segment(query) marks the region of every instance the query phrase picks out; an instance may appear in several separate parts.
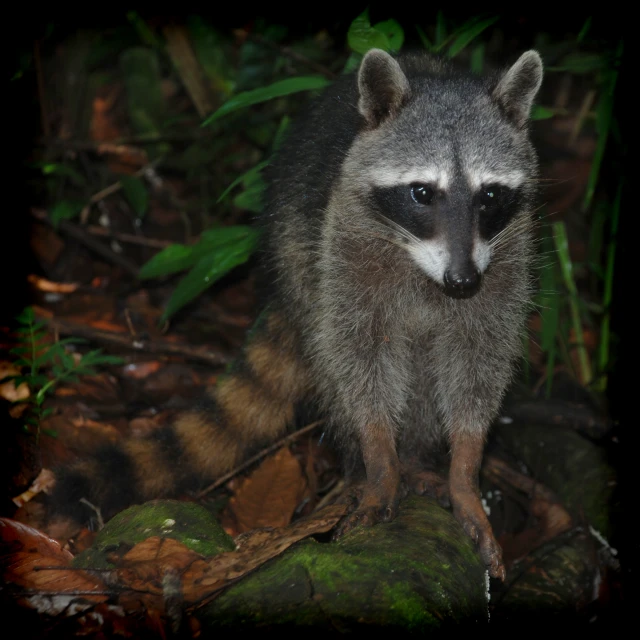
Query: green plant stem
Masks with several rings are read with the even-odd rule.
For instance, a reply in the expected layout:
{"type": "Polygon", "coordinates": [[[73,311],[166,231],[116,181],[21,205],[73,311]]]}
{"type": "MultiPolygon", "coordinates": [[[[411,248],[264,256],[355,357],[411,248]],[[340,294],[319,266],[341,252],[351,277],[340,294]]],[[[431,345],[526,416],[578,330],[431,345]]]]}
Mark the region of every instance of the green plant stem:
{"type": "Polygon", "coordinates": [[[564,222],[555,222],[553,226],[553,237],[560,264],[564,282],[569,294],[569,301],[572,326],[574,331],[580,369],[580,377],[583,384],[588,385],[592,380],[592,372],[590,360],[585,344],[580,313],[578,291],[573,276],[573,266],[569,253],[567,236],[564,222]]]}
{"type": "Polygon", "coordinates": [[[610,239],[607,252],[607,257],[605,269],[603,304],[604,311],[604,315],[602,320],[598,356],[598,368],[601,374],[598,384],[598,390],[604,392],[607,386],[607,377],[606,372],[609,362],[610,340],[610,308],[612,300],[613,288],[613,280],[620,208],[623,182],[620,181],[613,206],[610,231],[610,239]]]}
{"type": "MultiPolygon", "coordinates": [[[[596,125],[598,133],[598,141],[592,162],[591,172],[589,178],[582,207],[583,211],[587,210],[591,204],[597,184],[601,165],[613,117],[614,96],[614,92],[618,76],[618,72],[617,68],[612,68],[608,70],[599,103],[596,109],[596,125]]],[[[623,42],[621,39],[615,53],[615,58],[616,64],[622,58],[623,42]]]]}

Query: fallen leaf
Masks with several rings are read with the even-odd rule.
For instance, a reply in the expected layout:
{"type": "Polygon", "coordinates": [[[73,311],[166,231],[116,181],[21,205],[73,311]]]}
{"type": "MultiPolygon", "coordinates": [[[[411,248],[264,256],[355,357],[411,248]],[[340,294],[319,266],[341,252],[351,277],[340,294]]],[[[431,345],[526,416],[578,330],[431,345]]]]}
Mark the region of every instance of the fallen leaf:
{"type": "MultiPolygon", "coordinates": [[[[26,382],[23,382],[16,388],[13,380],[9,380],[0,383],[0,397],[3,397],[10,402],[16,402],[28,398],[30,394],[30,390],[26,382]]],[[[6,361],[0,361],[0,380],[12,376],[17,376],[21,375],[21,371],[13,363],[6,361]]]]}
{"type": "Polygon", "coordinates": [[[48,280],[34,274],[27,275],[27,280],[37,289],[44,292],[69,293],[76,291],[79,285],[78,283],[59,283],[48,280]]]}
{"type": "Polygon", "coordinates": [[[14,503],[17,507],[21,507],[41,492],[49,493],[55,482],[55,475],[50,469],[43,468],[30,487],[24,492],[18,496],[12,499],[14,503]]]}
{"type": "Polygon", "coordinates": [[[72,615],[108,598],[102,593],[107,589],[102,582],[85,572],[71,569],[70,564],[72,555],[61,547],[59,543],[33,528],[10,519],[0,518],[0,566],[3,584],[18,589],[20,600],[41,613],[72,615]]]}
{"type": "Polygon", "coordinates": [[[251,475],[246,478],[230,500],[227,507],[228,517],[228,524],[235,523],[235,532],[240,533],[260,527],[282,527],[288,524],[306,489],[307,483],[299,463],[288,447],[284,447],[274,455],[267,458],[251,475]]]}
{"type": "Polygon", "coordinates": [[[144,379],[151,374],[156,372],[164,366],[159,361],[155,360],[153,361],[131,363],[123,367],[122,372],[124,376],[134,379],[144,379]]]}
{"type": "Polygon", "coordinates": [[[159,595],[163,595],[164,589],[163,583],[167,572],[181,572],[197,560],[202,559],[201,555],[193,551],[175,539],[153,536],[137,544],[124,555],[118,562],[118,568],[116,573],[120,586],[159,595]]]}

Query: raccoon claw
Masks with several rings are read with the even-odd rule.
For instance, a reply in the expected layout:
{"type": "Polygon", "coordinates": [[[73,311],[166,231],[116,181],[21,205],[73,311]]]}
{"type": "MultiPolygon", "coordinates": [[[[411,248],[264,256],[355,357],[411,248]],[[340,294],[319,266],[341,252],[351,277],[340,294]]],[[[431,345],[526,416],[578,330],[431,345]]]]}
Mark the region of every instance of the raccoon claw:
{"type": "Polygon", "coordinates": [[[370,527],[381,522],[387,522],[393,520],[397,514],[397,509],[389,505],[381,507],[377,505],[366,507],[360,507],[354,512],[344,518],[338,526],[333,538],[338,539],[358,526],[370,527]]]}
{"type": "Polygon", "coordinates": [[[502,556],[502,550],[495,538],[490,524],[483,511],[477,513],[454,507],[454,515],[469,537],[477,544],[479,552],[486,566],[490,576],[504,581],[506,577],[506,570],[503,563],[502,556]]]}
{"type": "Polygon", "coordinates": [[[346,516],[339,524],[333,538],[338,539],[359,525],[369,527],[381,522],[387,522],[392,520],[397,516],[399,498],[390,501],[381,499],[361,487],[354,487],[344,493],[338,502],[349,504],[353,512],[346,516]]]}

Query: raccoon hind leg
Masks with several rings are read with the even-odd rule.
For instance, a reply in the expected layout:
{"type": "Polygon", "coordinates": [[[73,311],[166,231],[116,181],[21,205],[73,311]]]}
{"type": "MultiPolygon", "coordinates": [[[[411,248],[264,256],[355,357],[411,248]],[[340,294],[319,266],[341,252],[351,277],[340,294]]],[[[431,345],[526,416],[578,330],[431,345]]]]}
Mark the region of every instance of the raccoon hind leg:
{"type": "Polygon", "coordinates": [[[440,505],[446,508],[450,507],[450,502],[449,481],[447,475],[438,471],[421,468],[420,465],[403,465],[402,470],[402,479],[406,494],[410,491],[418,495],[425,495],[435,499],[440,505]]]}

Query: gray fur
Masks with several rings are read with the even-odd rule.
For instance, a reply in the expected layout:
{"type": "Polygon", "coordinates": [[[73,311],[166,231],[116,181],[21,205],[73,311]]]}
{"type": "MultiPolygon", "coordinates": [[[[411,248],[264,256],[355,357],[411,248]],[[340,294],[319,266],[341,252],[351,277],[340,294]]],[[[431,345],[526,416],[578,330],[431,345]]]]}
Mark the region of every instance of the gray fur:
{"type": "Polygon", "coordinates": [[[485,434],[496,413],[518,357],[530,291],[529,269],[532,257],[532,208],[538,166],[525,124],[542,76],[540,56],[531,50],[502,75],[484,78],[461,74],[447,63],[419,56],[392,57],[376,49],[364,57],[359,75],[340,78],[299,120],[269,171],[270,185],[263,221],[267,239],[266,261],[276,288],[270,294],[271,305],[285,311],[315,385],[315,396],[343,449],[357,457],[358,444],[372,424],[395,434],[398,452],[421,453],[425,461],[452,431],[485,434]],[[417,238],[393,222],[376,215],[371,194],[376,189],[421,182],[420,175],[440,193],[443,202],[432,209],[433,232],[427,239],[417,238]],[[480,238],[477,213],[471,207],[472,198],[485,183],[517,187],[520,198],[505,229],[490,238],[480,238]],[[471,298],[459,299],[445,295],[442,272],[454,264],[482,275],[479,289],[471,298]],[[416,247],[438,253],[421,265],[415,258],[416,247]]]}

